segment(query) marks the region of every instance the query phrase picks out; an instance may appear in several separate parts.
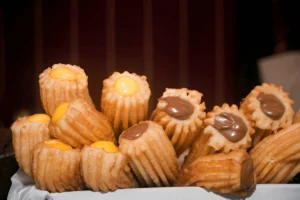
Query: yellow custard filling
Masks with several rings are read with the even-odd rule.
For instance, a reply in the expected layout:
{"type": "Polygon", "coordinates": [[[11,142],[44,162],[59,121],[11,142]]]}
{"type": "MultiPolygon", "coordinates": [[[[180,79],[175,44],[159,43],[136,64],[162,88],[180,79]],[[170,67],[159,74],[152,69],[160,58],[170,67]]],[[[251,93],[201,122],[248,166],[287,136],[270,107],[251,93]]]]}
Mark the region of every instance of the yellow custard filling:
{"type": "Polygon", "coordinates": [[[51,73],[50,74],[51,77],[54,78],[63,80],[68,81],[72,81],[76,79],[76,72],[73,70],[69,68],[65,67],[57,67],[59,68],[52,69],[51,73]]]}
{"type": "Polygon", "coordinates": [[[113,142],[109,141],[99,141],[97,142],[96,142],[92,144],[91,143],[91,147],[97,148],[101,148],[105,150],[106,152],[111,153],[117,153],[118,151],[118,149],[113,142]]]}
{"type": "Polygon", "coordinates": [[[129,77],[125,76],[123,76],[119,78],[115,81],[114,89],[121,95],[124,96],[131,96],[135,94],[139,91],[140,87],[138,83],[133,79],[129,77]]]}
{"type": "Polygon", "coordinates": [[[51,140],[45,141],[45,145],[48,147],[52,147],[63,150],[71,150],[72,148],[71,146],[64,143],[57,139],[55,139],[51,140]]]}
{"type": "Polygon", "coordinates": [[[30,116],[27,118],[28,123],[29,122],[48,122],[50,121],[50,117],[48,115],[44,114],[35,114],[30,116]]]}
{"type": "Polygon", "coordinates": [[[61,104],[56,108],[52,117],[52,121],[55,122],[56,122],[62,118],[62,117],[65,113],[66,112],[69,105],[69,103],[65,102],[67,103],[63,103],[61,104]]]}

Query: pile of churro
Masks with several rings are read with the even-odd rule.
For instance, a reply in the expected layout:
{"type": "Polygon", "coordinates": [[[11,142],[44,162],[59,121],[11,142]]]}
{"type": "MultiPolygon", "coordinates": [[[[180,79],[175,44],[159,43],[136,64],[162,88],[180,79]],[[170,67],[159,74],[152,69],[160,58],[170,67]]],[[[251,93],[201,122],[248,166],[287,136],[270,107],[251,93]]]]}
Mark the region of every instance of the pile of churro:
{"type": "Polygon", "coordinates": [[[33,180],[37,188],[53,192],[88,190],[107,192],[125,188],[179,186],[199,186],[215,192],[243,196],[252,193],[258,183],[286,183],[300,172],[300,112],[294,115],[293,102],[282,87],[265,83],[256,87],[241,101],[240,105],[227,105],[216,106],[210,111],[206,111],[201,92],[184,88],[166,88],[153,111],[149,111],[148,107],[151,91],[146,77],[127,72],[115,72],[103,82],[103,88],[99,92],[101,111],[97,110],[88,90],[88,77],[82,67],[66,64],[55,64],[42,72],[39,77],[40,95],[45,113],[39,113],[17,119],[11,127],[16,158],[20,168],[33,180]],[[187,153],[182,164],[178,165],[178,158],[187,153]]]}

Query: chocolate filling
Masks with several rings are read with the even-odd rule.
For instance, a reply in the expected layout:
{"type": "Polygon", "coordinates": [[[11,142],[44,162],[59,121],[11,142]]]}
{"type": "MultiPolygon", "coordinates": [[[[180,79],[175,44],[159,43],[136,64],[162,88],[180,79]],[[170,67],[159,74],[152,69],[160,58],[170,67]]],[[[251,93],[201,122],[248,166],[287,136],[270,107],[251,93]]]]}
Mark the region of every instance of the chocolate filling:
{"type": "Polygon", "coordinates": [[[237,142],[241,140],[246,135],[247,131],[247,127],[243,120],[239,117],[229,113],[227,113],[225,112],[220,114],[215,117],[214,124],[211,125],[216,128],[226,139],[232,142],[237,142]]]}
{"type": "Polygon", "coordinates": [[[270,94],[266,94],[262,92],[261,91],[257,97],[257,98],[260,102],[260,107],[264,114],[270,118],[274,120],[276,120],[280,119],[283,115],[285,111],[285,108],[282,102],[274,95],[270,94]]]}
{"type": "Polygon", "coordinates": [[[133,126],[122,133],[120,137],[121,137],[128,140],[135,140],[142,136],[147,130],[148,128],[148,123],[144,122],[138,124],[134,126],[133,126]]]}
{"type": "Polygon", "coordinates": [[[252,158],[250,158],[246,160],[242,163],[241,176],[241,189],[246,190],[244,191],[249,191],[253,188],[254,182],[254,172],[253,163],[251,159],[252,158]]]}
{"type": "Polygon", "coordinates": [[[163,110],[170,116],[180,120],[185,120],[189,118],[193,113],[194,111],[194,107],[190,102],[183,99],[179,97],[173,96],[168,96],[170,97],[161,98],[161,100],[163,100],[167,102],[167,104],[166,106],[163,110]]]}

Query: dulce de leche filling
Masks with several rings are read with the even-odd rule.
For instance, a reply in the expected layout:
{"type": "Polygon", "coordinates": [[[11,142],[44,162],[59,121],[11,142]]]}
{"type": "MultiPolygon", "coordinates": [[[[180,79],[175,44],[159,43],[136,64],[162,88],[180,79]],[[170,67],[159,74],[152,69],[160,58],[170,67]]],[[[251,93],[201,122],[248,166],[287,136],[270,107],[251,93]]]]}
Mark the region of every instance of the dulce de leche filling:
{"type": "Polygon", "coordinates": [[[120,137],[121,137],[128,140],[135,140],[142,136],[147,130],[148,128],[148,123],[144,122],[142,122],[138,124],[134,126],[133,126],[122,133],[120,137]]]}
{"type": "Polygon", "coordinates": [[[250,191],[253,187],[254,183],[254,172],[253,163],[251,158],[250,158],[246,160],[242,163],[241,176],[241,189],[246,191],[250,191]]]}
{"type": "Polygon", "coordinates": [[[283,115],[285,111],[285,108],[283,104],[275,95],[269,94],[265,94],[264,92],[260,92],[257,98],[260,102],[260,107],[263,113],[270,118],[274,120],[276,120],[280,119],[283,115]]]}
{"type": "Polygon", "coordinates": [[[187,119],[193,114],[194,110],[194,106],[188,101],[176,96],[168,96],[160,99],[163,100],[167,102],[167,104],[164,108],[163,110],[170,116],[180,120],[185,120],[187,119]]]}
{"type": "Polygon", "coordinates": [[[241,140],[246,135],[247,131],[247,127],[243,120],[239,117],[235,115],[228,113],[224,112],[216,116],[213,124],[211,125],[215,128],[228,140],[232,142],[237,142],[241,140]]]}

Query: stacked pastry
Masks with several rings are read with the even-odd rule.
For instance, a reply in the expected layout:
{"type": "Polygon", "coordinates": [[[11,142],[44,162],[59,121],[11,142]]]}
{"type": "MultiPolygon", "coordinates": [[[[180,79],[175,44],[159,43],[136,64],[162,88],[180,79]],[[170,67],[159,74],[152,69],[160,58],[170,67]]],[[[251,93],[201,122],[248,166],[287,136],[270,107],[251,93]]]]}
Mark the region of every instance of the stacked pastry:
{"type": "Polygon", "coordinates": [[[122,73],[116,72],[103,81],[103,88],[101,96],[101,112],[97,111],[88,91],[88,78],[83,69],[78,66],[56,64],[41,73],[39,84],[42,104],[46,114],[37,114],[19,119],[12,125],[13,141],[17,161],[21,169],[32,178],[39,189],[55,192],[73,191],[85,189],[107,192],[123,188],[176,186],[200,186],[216,192],[245,196],[254,189],[256,183],[272,183],[287,182],[300,171],[300,148],[297,144],[300,139],[300,113],[293,118],[292,102],[281,87],[265,84],[256,87],[242,102],[240,108],[236,105],[229,105],[225,103],[221,106],[215,106],[211,112],[205,113],[205,104],[202,100],[203,94],[195,90],[167,88],[158,100],[157,107],[148,118],[148,104],[151,93],[146,77],[127,72],[122,73]],[[178,163],[178,159],[185,152],[189,152],[185,158],[182,168],[178,163]]]}

